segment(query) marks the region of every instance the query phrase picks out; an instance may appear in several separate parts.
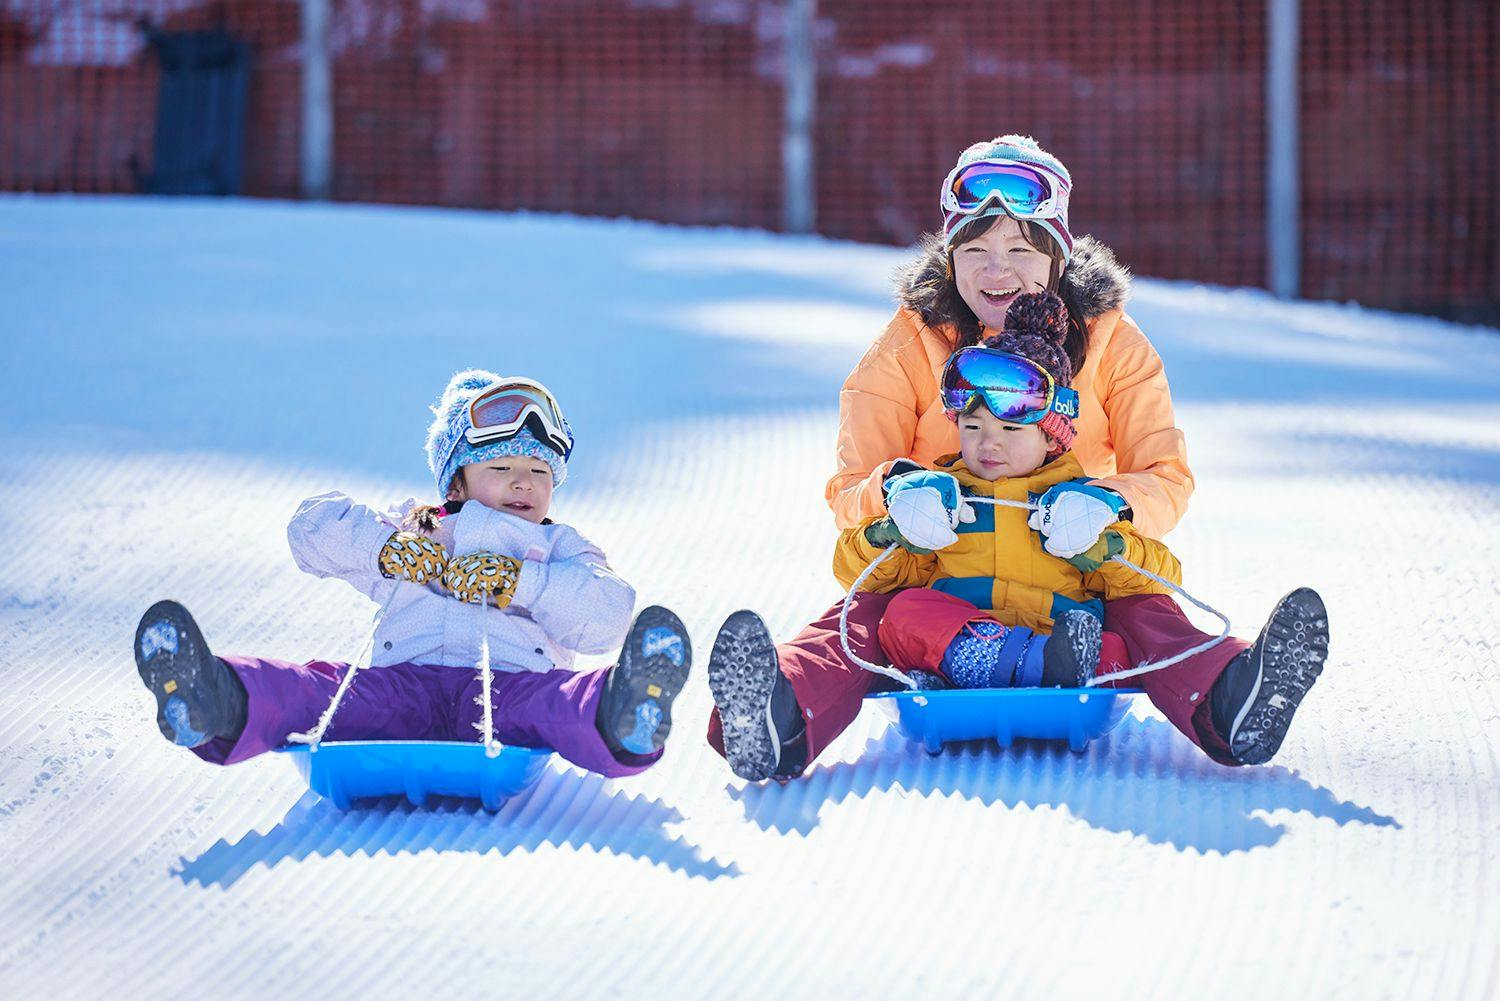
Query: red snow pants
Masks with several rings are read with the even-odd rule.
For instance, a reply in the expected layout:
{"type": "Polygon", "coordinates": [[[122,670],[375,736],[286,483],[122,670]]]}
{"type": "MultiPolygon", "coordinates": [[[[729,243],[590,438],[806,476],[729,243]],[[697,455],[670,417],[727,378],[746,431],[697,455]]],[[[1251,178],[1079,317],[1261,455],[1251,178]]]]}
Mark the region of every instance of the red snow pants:
{"type": "MultiPolygon", "coordinates": [[[[866,693],[894,688],[894,682],[859,667],[846,659],[839,640],[840,601],[787,643],[777,645],[780,669],[791,684],[805,720],[808,764],[855,720],[866,693]]],[[[1234,764],[1224,740],[1212,730],[1208,709],[1208,691],[1232,657],[1250,645],[1233,637],[1173,667],[1134,679],[1155,706],[1184,735],[1220,764],[1234,764]]],[[[943,650],[966,622],[986,616],[976,607],[961,602],[964,608],[946,603],[925,606],[936,615],[930,630],[901,628],[896,620],[886,629],[881,622],[894,599],[909,592],[891,594],[857,593],[849,613],[849,642],[860,658],[877,663],[890,661],[882,641],[890,637],[902,652],[928,658],[927,663],[940,663],[943,650]]],[[[1119,636],[1130,664],[1165,658],[1210,638],[1193,626],[1171,596],[1138,595],[1105,602],[1105,631],[1119,636]]],[[[709,719],[708,742],[723,755],[722,725],[716,709],[709,719]]],[[[925,599],[913,598],[909,607],[920,608],[925,599]]]]}

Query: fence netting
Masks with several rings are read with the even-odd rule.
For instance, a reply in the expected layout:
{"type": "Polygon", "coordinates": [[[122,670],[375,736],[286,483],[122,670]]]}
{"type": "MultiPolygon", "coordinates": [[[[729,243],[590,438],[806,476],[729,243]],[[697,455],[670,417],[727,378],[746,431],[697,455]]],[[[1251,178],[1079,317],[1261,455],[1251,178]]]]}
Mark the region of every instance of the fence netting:
{"type": "MultiPolygon", "coordinates": [[[[994,0],[819,0],[813,29],[817,84],[814,119],[816,230],[835,237],[904,244],[938,224],[937,186],[964,145],[1005,132],[1029,133],[1065,160],[1075,177],[1074,230],[1098,235],[1141,275],[1258,286],[1267,282],[1267,10],[1235,0],[1089,0],[1043,5],[994,0]]],[[[328,40],[333,82],[332,198],[340,200],[621,215],[672,222],[778,228],[782,218],[786,13],[782,0],[332,0],[328,40]]],[[[1491,0],[1301,0],[1299,73],[1302,293],[1492,322],[1500,318],[1500,12],[1491,0]]],[[[0,190],[119,192],[161,190],[160,137],[167,121],[190,133],[227,127],[244,136],[235,193],[274,198],[300,197],[303,63],[300,0],[0,0],[0,190]],[[194,33],[225,35],[244,48],[246,92],[238,102],[215,91],[210,115],[165,85],[166,40],[194,33]]]]}

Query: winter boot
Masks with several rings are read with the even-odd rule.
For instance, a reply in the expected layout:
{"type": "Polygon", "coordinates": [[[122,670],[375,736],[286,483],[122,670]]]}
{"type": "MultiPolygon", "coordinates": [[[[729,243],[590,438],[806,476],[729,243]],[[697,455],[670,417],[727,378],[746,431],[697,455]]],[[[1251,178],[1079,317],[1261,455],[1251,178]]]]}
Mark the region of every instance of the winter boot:
{"type": "Polygon", "coordinates": [[[716,637],[708,668],[708,680],[722,723],[725,755],[735,775],[753,782],[799,774],[805,762],[805,729],[792,686],[780,670],[776,648],[763,621],[753,611],[741,610],[729,615],[716,637]]]}
{"type": "Polygon", "coordinates": [[[978,618],[966,624],[949,644],[941,664],[942,674],[958,688],[973,689],[1033,687],[1042,683],[1044,672],[1044,654],[1046,638],[1025,627],[1007,626],[990,618],[978,618]]]}
{"type": "Polygon", "coordinates": [[[1083,688],[1094,677],[1100,663],[1103,630],[1101,621],[1085,611],[1071,611],[1063,614],[1054,624],[1054,631],[1046,640],[1043,656],[1044,665],[1041,682],[1041,687],[1083,688]]]}
{"type": "Polygon", "coordinates": [[[1211,724],[1229,747],[1234,760],[1252,766],[1269,761],[1279,749],[1296,709],[1320,674],[1328,652],[1329,630],[1326,610],[1320,595],[1308,588],[1299,588],[1281,599],[1253,645],[1233,658],[1209,691],[1211,724]]]}
{"type": "Polygon", "coordinates": [[[684,626],[674,612],[660,606],[648,606],[636,616],[616,666],[608,674],[596,714],[596,724],[609,749],[618,758],[627,755],[646,756],[661,750],[671,728],[671,705],[686,683],[691,665],[691,644],[684,626]]]}
{"type": "Polygon", "coordinates": [[[157,701],[157,723],[164,737],[180,746],[197,747],[216,737],[238,739],[246,723],[248,699],[243,686],[230,668],[213,656],[192,617],[182,605],[174,601],[161,601],[150,607],[142,617],[135,633],[134,652],[138,673],[157,701]]]}

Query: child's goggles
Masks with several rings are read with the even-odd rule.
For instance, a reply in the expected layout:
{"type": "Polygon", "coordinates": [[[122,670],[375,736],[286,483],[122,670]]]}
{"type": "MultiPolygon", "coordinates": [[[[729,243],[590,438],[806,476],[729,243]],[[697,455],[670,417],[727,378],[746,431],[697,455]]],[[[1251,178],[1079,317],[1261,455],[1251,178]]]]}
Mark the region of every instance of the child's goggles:
{"type": "Polygon", "coordinates": [[[948,176],[941,192],[941,207],[946,214],[963,216],[972,215],[997,202],[1010,215],[1018,219],[1048,219],[1066,216],[1070,188],[1065,180],[1029,164],[1007,159],[985,159],[958,166],[948,176]]]}
{"type": "Polygon", "coordinates": [[[557,402],[546,388],[539,383],[521,378],[513,378],[492,387],[475,398],[469,406],[470,428],[465,431],[465,437],[471,445],[477,446],[514,437],[523,427],[529,429],[535,438],[567,460],[573,447],[573,439],[557,402]]]}
{"type": "Polygon", "coordinates": [[[1070,419],[1076,419],[1079,411],[1079,395],[1074,389],[1058,385],[1045,369],[1025,357],[991,348],[967,347],[955,352],[946,363],[941,380],[941,399],[945,410],[954,415],[968,413],[981,399],[994,416],[1001,420],[1018,424],[1040,423],[1050,413],[1056,412],[1070,419]]]}

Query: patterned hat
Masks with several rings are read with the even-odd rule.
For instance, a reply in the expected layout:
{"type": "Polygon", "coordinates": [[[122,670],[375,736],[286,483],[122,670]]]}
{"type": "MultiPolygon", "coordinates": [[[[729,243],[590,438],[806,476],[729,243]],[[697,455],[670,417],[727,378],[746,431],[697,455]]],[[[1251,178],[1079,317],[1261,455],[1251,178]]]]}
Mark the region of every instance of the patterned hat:
{"type": "MultiPolygon", "coordinates": [[[[959,157],[955,169],[977,161],[991,159],[1007,159],[1026,164],[1060,180],[1063,187],[1071,191],[1071,176],[1061,161],[1046,151],[1032,137],[1015,134],[1009,134],[971,145],[959,157]]],[[[950,248],[958,242],[960,232],[968,223],[987,218],[1006,215],[1006,210],[996,202],[973,214],[954,213],[945,215],[945,242],[950,248]]],[[[1065,208],[1057,217],[1032,220],[1045,229],[1061,249],[1064,263],[1071,257],[1073,242],[1065,208]]]]}
{"type": "Polygon", "coordinates": [[[546,462],[552,470],[554,486],[560,486],[566,479],[567,465],[563,456],[537,439],[525,427],[509,438],[476,446],[470,443],[465,434],[471,427],[469,406],[482,392],[507,379],[492,372],[475,369],[455,374],[432,409],[435,419],[429,428],[426,446],[428,465],[434,476],[438,493],[445,496],[456,472],[463,466],[509,456],[526,456],[546,462]]]}
{"type": "MultiPolygon", "coordinates": [[[[1019,294],[1007,312],[1004,329],[985,340],[984,346],[1026,358],[1045,369],[1059,386],[1071,387],[1073,376],[1072,364],[1064,346],[1070,321],[1066,306],[1058,296],[1049,292],[1019,294]]],[[[1055,458],[1068,450],[1077,435],[1073,420],[1062,414],[1052,410],[1037,424],[1053,442],[1047,457],[1055,458]]]]}

